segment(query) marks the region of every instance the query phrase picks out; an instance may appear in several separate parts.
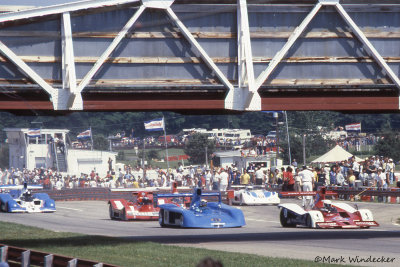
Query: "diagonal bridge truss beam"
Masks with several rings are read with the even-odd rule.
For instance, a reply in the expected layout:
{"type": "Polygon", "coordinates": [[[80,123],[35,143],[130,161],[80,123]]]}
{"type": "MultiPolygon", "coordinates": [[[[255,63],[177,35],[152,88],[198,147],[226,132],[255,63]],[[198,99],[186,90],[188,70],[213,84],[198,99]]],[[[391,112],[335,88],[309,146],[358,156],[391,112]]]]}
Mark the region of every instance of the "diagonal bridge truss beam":
{"type": "Polygon", "coordinates": [[[17,22],[21,20],[27,20],[49,16],[59,16],[61,25],[60,34],[62,53],[61,73],[62,79],[62,88],[49,84],[0,40],[0,54],[18,68],[22,74],[41,87],[49,96],[55,110],[83,110],[82,92],[90,83],[121,42],[133,28],[136,23],[146,9],[159,9],[164,10],[171,21],[179,30],[186,41],[197,51],[203,62],[213,73],[227,91],[224,104],[225,109],[244,111],[256,111],[262,109],[260,96],[258,92],[261,86],[270,80],[271,75],[296,42],[302,35],[313,19],[323,6],[332,6],[343,19],[371,57],[396,86],[400,91],[400,81],[398,77],[341,5],[339,0],[319,0],[301,23],[290,35],[284,46],[273,56],[265,70],[256,78],[254,74],[254,67],[250,34],[248,5],[246,0],[237,0],[237,77],[238,83],[234,84],[229,80],[192,34],[187,27],[179,18],[172,8],[174,0],[91,0],[27,10],[0,14],[0,23],[17,22]],[[84,10],[131,4],[137,9],[114,38],[110,44],[78,83],[76,75],[76,63],[74,59],[74,42],[72,37],[71,18],[74,12],[84,13],[84,10]]]}

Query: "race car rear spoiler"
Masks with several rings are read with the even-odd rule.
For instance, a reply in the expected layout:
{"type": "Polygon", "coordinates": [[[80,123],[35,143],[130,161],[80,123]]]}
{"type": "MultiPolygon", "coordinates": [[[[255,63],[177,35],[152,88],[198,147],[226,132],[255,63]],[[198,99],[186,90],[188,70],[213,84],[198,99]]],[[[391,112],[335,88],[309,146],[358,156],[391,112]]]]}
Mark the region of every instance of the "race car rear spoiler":
{"type": "Polygon", "coordinates": [[[43,185],[32,185],[25,184],[21,185],[2,185],[0,186],[0,190],[5,190],[3,191],[10,190],[22,190],[24,188],[32,190],[38,190],[43,189],[43,185]]]}
{"type": "Polygon", "coordinates": [[[154,203],[158,203],[158,199],[161,198],[187,198],[198,199],[206,197],[218,197],[218,202],[221,202],[221,193],[219,192],[201,192],[203,191],[199,188],[196,188],[193,193],[174,193],[160,194],[154,193],[153,195],[154,203]]]}

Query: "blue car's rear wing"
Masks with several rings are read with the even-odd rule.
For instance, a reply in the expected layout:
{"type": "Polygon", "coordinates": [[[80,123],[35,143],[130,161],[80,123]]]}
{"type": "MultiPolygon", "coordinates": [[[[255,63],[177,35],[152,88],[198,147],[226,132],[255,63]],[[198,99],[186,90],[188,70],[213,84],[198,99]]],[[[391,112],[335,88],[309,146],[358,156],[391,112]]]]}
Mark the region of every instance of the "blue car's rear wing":
{"type": "Polygon", "coordinates": [[[154,194],[153,197],[155,205],[157,205],[159,197],[160,198],[183,198],[188,197],[192,198],[192,203],[201,200],[201,198],[208,197],[218,197],[218,202],[221,202],[221,193],[219,192],[207,192],[203,193],[201,189],[202,188],[196,188],[193,193],[179,193],[159,194],[154,194]]]}

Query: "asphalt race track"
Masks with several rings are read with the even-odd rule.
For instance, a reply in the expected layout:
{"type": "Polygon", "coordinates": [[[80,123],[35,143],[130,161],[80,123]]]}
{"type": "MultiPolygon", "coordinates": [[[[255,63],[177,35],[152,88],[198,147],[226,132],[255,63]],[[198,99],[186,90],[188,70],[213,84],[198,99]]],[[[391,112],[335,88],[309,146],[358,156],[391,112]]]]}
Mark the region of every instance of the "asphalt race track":
{"type": "MultiPolygon", "coordinates": [[[[294,258],[351,264],[350,259],[377,260],[392,261],[383,263],[373,262],[369,263],[364,262],[360,265],[379,266],[400,266],[400,226],[395,223],[400,216],[400,204],[358,203],[359,208],[367,208],[372,211],[375,219],[381,226],[376,228],[361,230],[336,230],[310,229],[301,227],[293,228],[282,228],[279,222],[279,209],[275,206],[248,206],[240,207],[244,212],[247,225],[241,228],[221,229],[195,229],[161,228],[157,221],[146,222],[134,221],[127,222],[110,220],[108,214],[108,206],[106,201],[83,201],[79,202],[56,202],[57,212],[44,214],[16,214],[0,213],[0,221],[13,222],[35,226],[56,231],[74,232],[87,234],[126,237],[133,240],[151,241],[183,246],[187,246],[235,252],[253,253],[258,255],[294,258]]],[[[281,202],[295,202],[299,200],[284,200],[281,202]]]]}

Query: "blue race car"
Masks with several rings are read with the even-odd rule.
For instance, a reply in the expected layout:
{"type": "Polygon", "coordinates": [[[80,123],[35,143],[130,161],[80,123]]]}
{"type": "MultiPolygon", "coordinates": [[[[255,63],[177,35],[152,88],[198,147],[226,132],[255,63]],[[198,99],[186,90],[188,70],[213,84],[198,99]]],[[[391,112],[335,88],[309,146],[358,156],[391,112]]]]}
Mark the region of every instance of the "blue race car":
{"type": "Polygon", "coordinates": [[[234,208],[221,202],[221,195],[219,192],[203,193],[200,188],[195,188],[193,194],[187,193],[161,194],[154,195],[157,198],[173,198],[176,204],[171,203],[159,205],[160,210],[159,215],[159,222],[161,227],[172,227],[195,228],[217,228],[240,227],[245,225],[245,221],[243,213],[240,209],[234,208]],[[204,198],[209,198],[211,197],[218,197],[218,202],[209,202],[204,198]],[[185,201],[183,201],[189,197],[192,199],[188,208],[184,205],[185,201]],[[180,205],[178,199],[181,199],[180,204],[180,205]]]}
{"type": "Polygon", "coordinates": [[[0,186],[0,191],[8,193],[0,193],[0,211],[6,212],[17,213],[22,213],[26,212],[30,213],[35,212],[56,212],[55,201],[49,197],[47,193],[40,193],[32,194],[32,189],[41,189],[43,186],[31,185],[27,185],[26,183],[23,185],[10,185],[0,186]]]}

